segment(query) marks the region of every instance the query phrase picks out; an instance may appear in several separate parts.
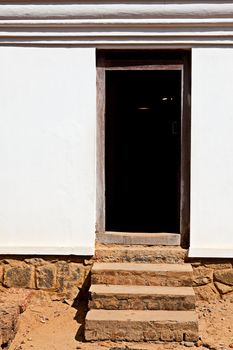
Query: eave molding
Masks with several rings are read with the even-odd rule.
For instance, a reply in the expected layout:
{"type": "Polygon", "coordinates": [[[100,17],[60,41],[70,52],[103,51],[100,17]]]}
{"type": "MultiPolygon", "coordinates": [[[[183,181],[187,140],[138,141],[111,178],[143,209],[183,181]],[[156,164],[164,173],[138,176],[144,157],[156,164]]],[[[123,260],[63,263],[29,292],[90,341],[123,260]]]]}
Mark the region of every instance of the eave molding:
{"type": "Polygon", "coordinates": [[[89,27],[93,28],[106,27],[118,28],[123,26],[127,26],[135,28],[166,27],[171,27],[173,26],[178,28],[187,27],[199,27],[203,28],[214,27],[233,27],[233,19],[227,18],[223,18],[193,19],[164,18],[154,19],[149,18],[147,19],[126,19],[122,18],[114,19],[68,19],[19,19],[15,20],[0,19],[0,27],[3,28],[28,28],[26,27],[37,28],[43,27],[47,28],[62,27],[72,28],[89,27]]]}
{"type": "Polygon", "coordinates": [[[109,1],[90,1],[60,2],[54,1],[38,3],[34,0],[29,3],[12,3],[8,1],[0,1],[0,45],[74,45],[104,47],[176,47],[183,48],[201,46],[212,46],[233,45],[233,1],[224,4],[220,1],[214,4],[201,1],[189,2],[185,1],[169,2],[162,4],[157,1],[146,2],[118,1],[118,3],[109,1]]]}
{"type": "Polygon", "coordinates": [[[211,1],[166,1],[166,4],[159,1],[117,1],[66,1],[60,2],[56,1],[40,2],[33,0],[27,3],[23,2],[0,1],[0,19],[65,19],[69,18],[78,19],[84,18],[88,19],[131,18],[231,18],[233,15],[233,1],[224,2],[220,1],[212,3],[211,1]]]}

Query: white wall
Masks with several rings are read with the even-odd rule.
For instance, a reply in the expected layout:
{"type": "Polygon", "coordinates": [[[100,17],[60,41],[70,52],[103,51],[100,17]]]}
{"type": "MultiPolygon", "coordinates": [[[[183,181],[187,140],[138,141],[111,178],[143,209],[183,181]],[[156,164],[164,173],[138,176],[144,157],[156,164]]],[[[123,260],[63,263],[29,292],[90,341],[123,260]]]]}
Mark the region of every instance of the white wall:
{"type": "Polygon", "coordinates": [[[92,254],[94,249],[95,221],[95,147],[96,95],[95,50],[91,48],[54,48],[0,47],[0,253],[57,254],[92,254]]]}
{"type": "Polygon", "coordinates": [[[233,257],[233,48],[203,48],[192,50],[192,114],[191,131],[192,135],[191,154],[191,241],[190,256],[221,257],[233,257]]]}

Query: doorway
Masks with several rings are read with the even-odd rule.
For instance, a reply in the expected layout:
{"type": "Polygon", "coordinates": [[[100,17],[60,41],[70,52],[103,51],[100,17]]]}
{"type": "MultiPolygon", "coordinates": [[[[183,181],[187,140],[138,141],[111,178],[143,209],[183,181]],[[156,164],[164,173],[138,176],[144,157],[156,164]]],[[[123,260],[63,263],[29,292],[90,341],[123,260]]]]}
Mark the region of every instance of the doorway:
{"type": "Polygon", "coordinates": [[[189,53],[171,52],[114,52],[97,54],[97,104],[98,116],[97,139],[97,232],[111,231],[116,232],[136,232],[155,233],[160,232],[181,233],[182,244],[187,245],[189,237],[190,150],[190,58],[189,53]]]}
{"type": "Polygon", "coordinates": [[[106,77],[105,146],[106,231],[132,232],[179,232],[180,212],[180,147],[181,141],[180,137],[181,105],[181,70],[126,70],[122,71],[107,71],[106,77]]]}

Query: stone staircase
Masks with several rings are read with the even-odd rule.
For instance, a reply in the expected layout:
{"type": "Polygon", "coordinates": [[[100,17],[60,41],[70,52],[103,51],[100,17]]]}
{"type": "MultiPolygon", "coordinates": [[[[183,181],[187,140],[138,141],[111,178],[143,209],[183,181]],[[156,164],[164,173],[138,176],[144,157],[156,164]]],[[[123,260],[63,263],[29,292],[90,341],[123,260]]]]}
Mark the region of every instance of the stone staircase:
{"type": "Polygon", "coordinates": [[[195,311],[195,295],[192,287],[193,273],[191,265],[184,262],[186,251],[178,246],[154,246],[98,244],[96,251],[96,261],[93,266],[91,276],[89,311],[86,316],[85,329],[85,337],[87,341],[107,340],[118,341],[173,341],[180,342],[184,341],[193,342],[198,341],[198,323],[195,311]]]}

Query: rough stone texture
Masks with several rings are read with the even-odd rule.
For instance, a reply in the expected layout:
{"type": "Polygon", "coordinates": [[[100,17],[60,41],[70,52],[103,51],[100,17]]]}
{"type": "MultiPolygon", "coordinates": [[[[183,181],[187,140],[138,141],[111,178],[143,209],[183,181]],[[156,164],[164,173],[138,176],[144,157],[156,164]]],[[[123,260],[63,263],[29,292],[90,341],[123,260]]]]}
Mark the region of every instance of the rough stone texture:
{"type": "MultiPolygon", "coordinates": [[[[108,245],[96,243],[96,255],[94,259],[77,257],[75,259],[68,257],[29,257],[25,258],[21,257],[10,258],[6,257],[0,261],[0,283],[8,287],[19,287],[35,289],[41,289],[56,292],[59,298],[67,298],[74,299],[82,288],[88,285],[88,276],[94,260],[100,262],[126,262],[158,264],[182,264],[189,261],[187,257],[187,250],[177,247],[162,246],[114,245],[108,245]],[[45,273],[44,267],[50,265],[49,272],[45,273]],[[50,272],[54,276],[48,281],[50,272]],[[41,276],[44,269],[44,277],[41,276]]],[[[191,263],[194,271],[194,281],[193,285],[198,299],[210,300],[214,298],[230,297],[232,293],[227,286],[232,286],[233,264],[233,259],[192,259],[191,263]],[[216,288],[215,282],[221,283],[227,287],[216,288]],[[230,291],[223,294],[226,290],[230,291]]]]}
{"type": "Polygon", "coordinates": [[[7,287],[11,287],[33,289],[37,289],[55,293],[57,298],[62,299],[64,298],[74,300],[79,293],[80,289],[86,289],[88,284],[87,281],[93,262],[91,258],[86,257],[85,259],[80,257],[75,257],[71,259],[66,257],[58,258],[60,257],[31,257],[27,258],[20,257],[16,258],[7,258],[0,260],[0,285],[7,287]]]}
{"type": "Polygon", "coordinates": [[[126,264],[122,263],[116,264],[95,263],[93,266],[91,280],[92,284],[105,284],[134,285],[157,286],[192,286],[192,280],[193,276],[192,269],[189,269],[188,264],[184,265],[168,264],[126,264]]]}
{"type": "Polygon", "coordinates": [[[99,262],[125,262],[148,263],[174,263],[184,263],[185,258],[187,255],[187,250],[181,248],[181,247],[144,246],[132,245],[134,246],[126,245],[108,245],[97,243],[96,246],[95,256],[95,260],[99,262]]]}
{"type": "Polygon", "coordinates": [[[92,310],[88,312],[86,319],[85,337],[87,341],[103,340],[138,341],[177,341],[179,342],[183,340],[192,341],[198,341],[198,333],[197,318],[194,311],[126,311],[92,310]]]}
{"type": "Polygon", "coordinates": [[[8,346],[13,339],[17,331],[18,321],[19,312],[19,308],[16,304],[15,306],[6,304],[2,307],[0,307],[0,340],[1,348],[4,347],[8,347],[8,346]]]}
{"type": "Polygon", "coordinates": [[[195,310],[195,295],[193,289],[189,287],[156,287],[134,286],[120,286],[98,285],[92,285],[90,289],[91,295],[91,299],[89,303],[89,309],[96,309],[119,310],[125,310],[129,309],[136,310],[195,310]]]}
{"type": "Polygon", "coordinates": [[[232,268],[232,264],[231,263],[227,263],[228,262],[224,263],[205,263],[204,266],[210,269],[215,270],[230,269],[232,268]]]}
{"type": "Polygon", "coordinates": [[[92,310],[87,313],[85,328],[85,336],[87,341],[101,340],[124,341],[184,341],[186,336],[187,341],[196,341],[198,338],[198,324],[194,309],[195,307],[195,295],[192,286],[193,271],[190,264],[159,264],[137,263],[132,262],[126,263],[113,262],[115,263],[94,263],[92,270],[91,287],[90,291],[92,298],[89,305],[92,310]]]}
{"type": "Polygon", "coordinates": [[[35,288],[35,271],[34,267],[30,266],[16,266],[6,265],[5,267],[4,280],[3,282],[6,287],[11,287],[30,288],[35,288]]]}
{"type": "Polygon", "coordinates": [[[220,270],[215,272],[214,275],[214,279],[217,281],[227,285],[233,286],[233,269],[228,269],[226,270],[220,270]]]}
{"type": "Polygon", "coordinates": [[[233,291],[233,287],[219,282],[215,282],[215,285],[217,289],[221,294],[225,294],[233,291]]]}
{"type": "Polygon", "coordinates": [[[23,262],[26,262],[28,264],[36,267],[48,264],[50,263],[42,258],[27,258],[23,260],[25,261],[23,262]]]}
{"type": "MultiPolygon", "coordinates": [[[[225,297],[223,298],[231,297],[233,284],[233,268],[232,259],[212,259],[210,260],[204,259],[197,261],[192,259],[191,263],[193,267],[194,273],[194,279],[193,284],[197,298],[201,300],[211,301],[213,299],[220,298],[225,297]]],[[[190,261],[187,258],[186,261],[190,261]]]]}
{"type": "Polygon", "coordinates": [[[15,335],[17,331],[19,315],[21,313],[25,310],[29,303],[31,298],[31,291],[27,291],[23,289],[16,289],[12,288],[12,289],[5,291],[1,290],[0,293],[0,348],[8,348],[15,335]]]}
{"type": "Polygon", "coordinates": [[[56,286],[56,266],[52,264],[48,264],[50,265],[38,266],[36,269],[36,285],[38,289],[42,289],[55,290],[56,286]]]}
{"type": "Polygon", "coordinates": [[[90,268],[89,266],[89,269],[85,269],[85,268],[82,264],[76,263],[70,263],[62,261],[61,261],[57,263],[57,274],[58,292],[65,294],[68,298],[73,299],[77,296],[79,292],[79,288],[81,288],[84,283],[86,275],[90,268]]]}
{"type": "Polygon", "coordinates": [[[193,281],[194,285],[194,286],[198,286],[205,285],[209,283],[213,280],[213,270],[210,269],[203,266],[200,266],[194,269],[193,281]]]}
{"type": "Polygon", "coordinates": [[[207,285],[195,287],[194,288],[195,293],[197,300],[211,301],[220,297],[218,292],[213,284],[209,284],[207,285]]]}

